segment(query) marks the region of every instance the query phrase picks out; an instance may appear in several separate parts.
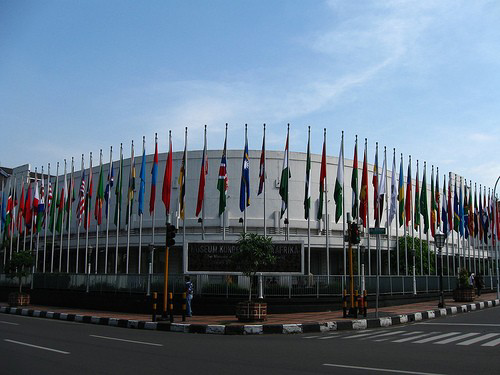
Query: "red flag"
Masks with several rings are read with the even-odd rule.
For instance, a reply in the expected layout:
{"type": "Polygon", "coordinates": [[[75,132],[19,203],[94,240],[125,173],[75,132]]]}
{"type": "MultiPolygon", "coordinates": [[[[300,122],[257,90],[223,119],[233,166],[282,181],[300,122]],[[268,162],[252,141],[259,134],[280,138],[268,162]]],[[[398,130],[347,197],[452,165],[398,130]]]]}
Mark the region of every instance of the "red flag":
{"type": "Polygon", "coordinates": [[[408,165],[407,180],[406,200],[405,203],[405,224],[407,227],[409,223],[412,218],[411,212],[412,198],[411,168],[411,158],[408,165]]]}
{"type": "Polygon", "coordinates": [[[164,203],[167,216],[170,212],[171,185],[172,177],[172,144],[171,135],[169,135],[169,149],[165,171],[163,183],[162,196],[162,200],[164,203]]]}
{"type": "Polygon", "coordinates": [[[378,146],[377,146],[375,158],[375,160],[373,172],[372,183],[374,187],[374,200],[373,198],[374,206],[374,217],[376,224],[377,227],[379,223],[379,211],[378,207],[379,203],[378,188],[378,146]]]}
{"type": "Polygon", "coordinates": [[[155,149],[154,160],[152,170],[151,188],[150,197],[150,215],[154,212],[155,208],[156,190],[156,186],[158,171],[158,146],[157,141],[155,136],[155,149]]]}
{"type": "Polygon", "coordinates": [[[206,175],[208,174],[208,160],[206,146],[206,127],[205,129],[205,140],[203,152],[200,172],[200,176],[198,194],[196,213],[196,216],[198,216],[202,209],[203,205],[204,194],[205,186],[206,175]]]}
{"type": "Polygon", "coordinates": [[[17,225],[19,234],[21,234],[23,233],[23,229],[22,220],[25,212],[24,183],[23,184],[21,194],[19,201],[20,202],[19,205],[17,221],[17,225]]]}
{"type": "Polygon", "coordinates": [[[368,196],[368,174],[367,165],[366,148],[366,144],[365,146],[362,176],[360,194],[360,217],[363,221],[363,225],[366,229],[367,226],[368,196]]]}
{"type": "Polygon", "coordinates": [[[32,200],[32,191],[31,184],[29,181],[28,184],[26,195],[25,210],[24,214],[26,227],[29,229],[31,228],[32,216],[31,202],[32,200]]]}

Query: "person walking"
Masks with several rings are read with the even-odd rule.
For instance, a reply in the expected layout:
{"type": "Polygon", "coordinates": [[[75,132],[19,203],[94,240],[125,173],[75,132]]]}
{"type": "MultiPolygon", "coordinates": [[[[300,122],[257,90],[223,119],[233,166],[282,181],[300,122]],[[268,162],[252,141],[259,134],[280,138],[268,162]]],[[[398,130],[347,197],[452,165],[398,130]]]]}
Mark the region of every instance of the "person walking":
{"type": "Polygon", "coordinates": [[[479,272],[475,278],[475,282],[477,290],[477,295],[480,296],[481,294],[481,289],[483,288],[484,284],[482,276],[481,272],[480,274],[479,272]]]}
{"type": "Polygon", "coordinates": [[[186,303],[186,314],[187,318],[192,316],[192,312],[191,303],[193,298],[193,294],[194,288],[189,276],[185,276],[185,283],[186,303]]]}
{"type": "Polygon", "coordinates": [[[469,279],[469,284],[473,289],[475,285],[474,281],[475,277],[474,273],[471,273],[469,279]]]}

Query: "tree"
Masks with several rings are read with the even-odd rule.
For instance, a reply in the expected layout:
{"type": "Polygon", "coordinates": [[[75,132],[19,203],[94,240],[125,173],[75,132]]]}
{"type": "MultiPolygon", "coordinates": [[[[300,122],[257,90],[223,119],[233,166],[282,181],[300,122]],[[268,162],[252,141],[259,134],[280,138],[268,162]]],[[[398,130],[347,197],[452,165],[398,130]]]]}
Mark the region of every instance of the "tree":
{"type": "Polygon", "coordinates": [[[252,289],[252,280],[256,273],[267,267],[271,266],[276,262],[276,258],[273,254],[272,238],[252,233],[243,233],[238,241],[238,249],[231,255],[231,263],[236,270],[241,271],[246,276],[250,278],[249,302],[251,301],[252,289]]]}
{"type": "Polygon", "coordinates": [[[26,250],[24,251],[14,252],[11,258],[6,267],[6,273],[9,278],[13,278],[17,277],[19,281],[19,293],[22,294],[22,281],[30,272],[34,262],[34,259],[30,251],[26,250]]]}
{"type": "MultiPolygon", "coordinates": [[[[415,249],[415,261],[416,275],[420,275],[420,259],[423,258],[423,275],[434,274],[436,269],[434,252],[432,248],[430,250],[430,273],[429,270],[429,264],[428,257],[429,255],[427,243],[424,239],[421,242],[419,238],[407,235],[406,239],[408,258],[408,266],[410,270],[413,264],[412,255],[412,249],[415,249]]],[[[399,269],[405,272],[405,237],[399,237],[399,269]]],[[[394,251],[391,255],[391,263],[396,265],[396,252],[394,251]]]]}

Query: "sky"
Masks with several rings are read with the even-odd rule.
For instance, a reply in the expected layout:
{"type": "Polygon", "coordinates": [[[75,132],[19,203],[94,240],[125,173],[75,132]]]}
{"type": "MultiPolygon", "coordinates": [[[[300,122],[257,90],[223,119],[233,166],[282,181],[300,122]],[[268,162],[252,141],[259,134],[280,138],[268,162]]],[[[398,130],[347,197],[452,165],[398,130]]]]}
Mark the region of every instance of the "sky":
{"type": "Polygon", "coordinates": [[[127,1],[0,0],[0,166],[13,167],[28,163],[34,167],[98,152],[102,148],[105,155],[123,142],[125,158],[130,154],[130,141],[139,146],[146,135],[146,154],[154,153],[154,133],[158,132],[160,152],[166,152],[168,131],[172,129],[174,150],[184,149],[184,127],[188,126],[188,150],[203,148],[202,128],[207,124],[208,149],[223,149],[224,123],[229,123],[228,149],[244,149],[244,123],[249,125],[249,149],[261,149],[262,124],[266,122],[266,146],[272,150],[284,150],[286,126],[290,122],[290,151],[306,152],[307,126],[311,126],[311,151],[320,155],[323,141],[323,128],[327,128],[327,154],[338,157],[342,130],[345,136],[345,159],[353,159],[355,134],[360,138],[360,152],[367,137],[369,163],[374,163],[375,143],[388,149],[389,167],[395,147],[399,169],[399,156],[403,152],[405,169],[409,156],[439,167],[442,173],[452,172],[492,188],[500,173],[500,1],[404,1],[396,0],[378,1],[262,0],[246,1],[212,0],[127,1]]]}

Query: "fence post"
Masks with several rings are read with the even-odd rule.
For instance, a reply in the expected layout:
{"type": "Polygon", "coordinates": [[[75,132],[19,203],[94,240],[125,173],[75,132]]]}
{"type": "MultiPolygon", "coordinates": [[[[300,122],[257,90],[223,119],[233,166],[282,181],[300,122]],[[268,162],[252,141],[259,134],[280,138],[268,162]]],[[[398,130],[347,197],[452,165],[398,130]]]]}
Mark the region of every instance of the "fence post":
{"type": "Polygon", "coordinates": [[[319,300],[319,287],[320,281],[319,276],[316,276],[316,281],[317,293],[317,297],[319,300]]]}

